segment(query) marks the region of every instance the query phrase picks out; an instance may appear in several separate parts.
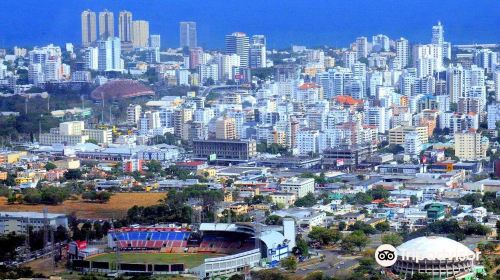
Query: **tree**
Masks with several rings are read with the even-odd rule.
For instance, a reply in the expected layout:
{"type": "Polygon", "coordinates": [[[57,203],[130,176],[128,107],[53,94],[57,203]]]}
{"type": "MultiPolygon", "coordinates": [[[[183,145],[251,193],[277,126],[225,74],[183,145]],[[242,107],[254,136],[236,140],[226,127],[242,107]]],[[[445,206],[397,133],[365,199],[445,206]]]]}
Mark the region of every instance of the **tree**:
{"type": "Polygon", "coordinates": [[[356,247],[360,251],[367,245],[369,240],[365,233],[362,231],[358,230],[353,232],[348,235],[344,236],[342,240],[341,246],[344,250],[351,251],[356,247]]]}
{"type": "Polygon", "coordinates": [[[430,280],[432,279],[431,275],[424,273],[417,273],[419,272],[415,273],[411,276],[410,280],[430,280]]]}
{"type": "Polygon", "coordinates": [[[341,238],[341,233],[338,231],[330,228],[318,227],[313,227],[310,232],[309,231],[308,237],[313,240],[319,242],[323,245],[327,245],[331,243],[337,243],[341,238]]]}
{"type": "Polygon", "coordinates": [[[303,238],[299,237],[296,240],[296,246],[294,250],[291,250],[298,255],[307,256],[309,256],[309,247],[307,243],[303,238]]]}
{"type": "Polygon", "coordinates": [[[57,168],[57,167],[54,163],[50,162],[47,162],[45,166],[45,169],[48,171],[52,170],[57,168]]]}
{"type": "Polygon", "coordinates": [[[82,175],[82,171],[79,169],[70,169],[64,173],[64,176],[66,180],[76,180],[81,179],[82,175]]]}
{"type": "Polygon", "coordinates": [[[395,247],[396,247],[402,244],[403,243],[403,239],[401,235],[397,233],[388,233],[384,235],[382,235],[381,240],[382,243],[385,244],[389,244],[395,247]]]}
{"type": "Polygon", "coordinates": [[[148,169],[149,172],[158,173],[162,171],[162,167],[160,162],[156,160],[153,160],[149,161],[145,164],[148,169]]]}
{"type": "Polygon", "coordinates": [[[415,195],[411,195],[410,198],[410,202],[412,205],[416,205],[418,202],[418,197],[415,195]]]}
{"type": "Polygon", "coordinates": [[[277,215],[270,215],[266,217],[265,224],[268,225],[282,225],[283,221],[283,218],[277,215]]]}
{"type": "Polygon", "coordinates": [[[344,231],[347,227],[347,225],[345,221],[340,221],[338,224],[338,230],[340,231],[344,231]]]}
{"type": "Polygon", "coordinates": [[[379,223],[375,225],[375,229],[381,232],[385,232],[390,230],[390,225],[388,221],[384,221],[384,222],[379,223]]]}
{"type": "Polygon", "coordinates": [[[282,267],[289,271],[295,271],[297,268],[297,259],[293,256],[289,256],[289,257],[282,259],[280,263],[282,267]]]}
{"type": "Polygon", "coordinates": [[[352,231],[361,231],[366,234],[375,234],[376,232],[375,228],[374,228],[370,225],[364,222],[360,221],[356,221],[355,223],[349,226],[349,230],[352,231]]]}
{"type": "Polygon", "coordinates": [[[303,197],[296,200],[294,204],[297,207],[311,207],[315,205],[316,204],[316,200],[313,194],[314,193],[309,192],[308,194],[303,197]]]}
{"type": "Polygon", "coordinates": [[[252,271],[251,274],[253,280],[289,280],[290,278],[284,274],[278,271],[274,270],[270,270],[264,269],[265,270],[252,271]]]}
{"type": "Polygon", "coordinates": [[[13,232],[10,233],[5,235],[0,235],[0,261],[12,260],[16,258],[17,255],[16,248],[23,245],[25,241],[25,237],[21,235],[17,235],[13,232]]]}
{"type": "Polygon", "coordinates": [[[382,187],[381,186],[374,189],[368,190],[367,193],[368,194],[375,200],[382,199],[386,200],[385,199],[389,198],[390,193],[382,187]]]}
{"type": "Polygon", "coordinates": [[[88,139],[84,142],[86,143],[90,143],[93,144],[98,145],[98,144],[97,140],[93,139],[88,139]]]}

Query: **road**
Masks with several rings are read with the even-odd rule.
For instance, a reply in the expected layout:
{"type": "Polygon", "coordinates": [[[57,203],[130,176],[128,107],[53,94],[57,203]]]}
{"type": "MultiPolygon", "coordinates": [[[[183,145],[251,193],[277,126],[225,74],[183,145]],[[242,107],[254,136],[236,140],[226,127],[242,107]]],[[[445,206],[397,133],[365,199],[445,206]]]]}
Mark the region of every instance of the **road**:
{"type": "Polygon", "coordinates": [[[325,273],[325,275],[331,276],[335,275],[339,272],[349,270],[356,266],[358,262],[356,257],[348,256],[344,256],[340,255],[338,251],[333,249],[331,250],[317,250],[316,252],[325,256],[324,260],[325,261],[299,268],[296,272],[297,275],[304,276],[312,272],[317,271],[321,271],[325,273]]]}
{"type": "Polygon", "coordinates": [[[209,93],[213,90],[228,89],[226,90],[233,89],[238,89],[238,88],[242,89],[246,89],[248,88],[242,85],[222,85],[220,86],[210,86],[203,89],[200,96],[205,97],[207,97],[209,93]]]}

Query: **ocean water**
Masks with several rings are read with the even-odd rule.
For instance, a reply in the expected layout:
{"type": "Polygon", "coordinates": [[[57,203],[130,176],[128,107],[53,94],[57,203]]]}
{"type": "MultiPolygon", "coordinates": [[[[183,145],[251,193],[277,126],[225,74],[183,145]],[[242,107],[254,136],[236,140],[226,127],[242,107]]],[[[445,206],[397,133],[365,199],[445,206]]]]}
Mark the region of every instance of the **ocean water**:
{"type": "Polygon", "coordinates": [[[67,42],[80,43],[80,12],[87,7],[97,12],[106,8],[115,12],[115,32],[117,36],[118,12],[123,9],[131,10],[134,19],[150,20],[150,33],[162,35],[162,47],[178,47],[178,21],[190,20],[198,22],[198,41],[201,46],[207,48],[223,48],[225,34],[237,31],[266,35],[269,48],[284,48],[294,44],[313,46],[325,45],[338,47],[347,46],[359,36],[367,36],[371,41],[371,36],[382,33],[392,38],[404,37],[415,43],[423,43],[430,42],[432,25],[441,21],[445,28],[445,40],[455,43],[500,43],[500,0],[476,0],[472,1],[454,0],[351,0],[347,1],[331,0],[247,0],[232,1],[212,0],[77,0],[0,0],[0,47],[41,45],[53,42],[59,44],[67,42]]]}

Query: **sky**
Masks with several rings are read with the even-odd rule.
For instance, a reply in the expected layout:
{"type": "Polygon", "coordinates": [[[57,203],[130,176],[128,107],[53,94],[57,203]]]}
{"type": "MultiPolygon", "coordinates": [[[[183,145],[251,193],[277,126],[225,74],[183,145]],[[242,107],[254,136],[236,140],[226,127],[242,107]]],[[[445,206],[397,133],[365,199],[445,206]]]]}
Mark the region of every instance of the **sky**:
{"type": "Polygon", "coordinates": [[[160,34],[162,38],[162,47],[179,47],[179,21],[196,21],[198,26],[198,43],[205,48],[223,48],[225,35],[237,31],[245,32],[250,35],[257,34],[265,34],[270,48],[286,48],[293,44],[312,46],[327,45],[337,47],[346,47],[359,36],[366,36],[371,40],[372,35],[385,34],[394,39],[404,37],[415,43],[426,43],[431,41],[431,26],[441,21],[445,29],[445,40],[457,44],[480,43],[500,43],[500,0],[477,0],[473,1],[455,0],[350,0],[346,1],[334,0],[252,0],[246,1],[198,0],[48,0],[0,0],[0,47],[44,45],[50,43],[62,44],[68,42],[81,44],[80,12],[88,8],[98,12],[106,8],[115,13],[115,26],[118,22],[118,12],[123,9],[131,10],[134,19],[148,20],[150,24],[150,34],[160,34]]]}

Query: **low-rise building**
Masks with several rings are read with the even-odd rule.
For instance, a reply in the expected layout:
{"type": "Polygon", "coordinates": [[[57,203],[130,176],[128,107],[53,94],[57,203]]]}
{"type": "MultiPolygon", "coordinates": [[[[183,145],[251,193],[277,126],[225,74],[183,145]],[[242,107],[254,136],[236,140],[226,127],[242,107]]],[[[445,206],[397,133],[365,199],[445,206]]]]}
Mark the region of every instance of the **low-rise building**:
{"type": "Polygon", "coordinates": [[[38,231],[43,229],[45,224],[45,218],[49,226],[55,230],[58,226],[63,226],[64,228],[68,228],[68,217],[64,214],[58,214],[50,213],[46,214],[38,212],[0,212],[0,234],[7,234],[11,232],[14,232],[18,234],[26,234],[30,226],[32,231],[38,231]]]}
{"type": "Polygon", "coordinates": [[[315,183],[313,178],[303,178],[293,177],[281,182],[280,186],[281,186],[281,191],[296,194],[297,198],[301,198],[308,194],[309,193],[314,193],[314,187],[315,183]]]}

